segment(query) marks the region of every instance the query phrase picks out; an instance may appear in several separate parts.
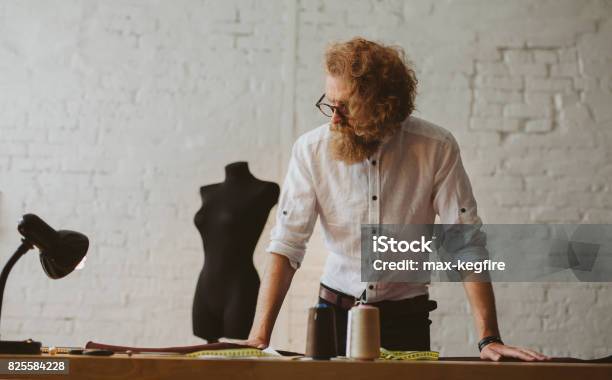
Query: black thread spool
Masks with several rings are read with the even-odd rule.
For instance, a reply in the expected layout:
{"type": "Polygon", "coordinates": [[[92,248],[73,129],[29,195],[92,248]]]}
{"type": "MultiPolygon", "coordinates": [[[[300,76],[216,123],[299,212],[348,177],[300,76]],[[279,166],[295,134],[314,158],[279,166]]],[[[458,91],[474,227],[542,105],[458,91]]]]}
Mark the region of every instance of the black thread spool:
{"type": "Polygon", "coordinates": [[[332,307],[325,304],[320,303],[309,309],[307,335],[305,355],[314,359],[321,360],[328,360],[333,357],[337,357],[337,347],[335,321],[335,313],[332,307]]]}

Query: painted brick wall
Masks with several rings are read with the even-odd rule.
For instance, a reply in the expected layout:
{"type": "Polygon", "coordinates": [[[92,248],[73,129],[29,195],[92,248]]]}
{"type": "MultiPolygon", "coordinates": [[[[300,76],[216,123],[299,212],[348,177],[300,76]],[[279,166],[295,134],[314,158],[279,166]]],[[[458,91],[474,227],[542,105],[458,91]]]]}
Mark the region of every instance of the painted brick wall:
{"type": "MultiPolygon", "coordinates": [[[[191,335],[190,307],[197,274],[203,262],[201,243],[191,220],[200,205],[198,186],[223,180],[223,165],[238,160],[248,160],[257,177],[282,183],[291,144],[298,135],[326,121],[312,107],[323,88],[322,52],[328,42],[358,35],[402,46],[416,67],[420,83],[417,115],[449,128],[457,138],[485,223],[612,223],[612,1],[549,0],[509,1],[472,0],[408,1],[124,1],[0,1],[0,251],[4,261],[20,241],[14,228],[21,213],[34,210],[55,226],[83,231],[92,238],[92,250],[86,269],[56,283],[44,277],[34,253],[22,259],[9,279],[0,329],[3,339],[37,338],[48,344],[81,344],[89,340],[141,345],[186,344],[200,341],[191,335]]],[[[552,354],[592,357],[611,351],[612,288],[605,284],[496,284],[500,323],[506,341],[528,345],[552,354]]],[[[306,310],[314,301],[325,254],[319,233],[315,233],[304,266],[297,274],[272,340],[279,347],[303,351],[306,310]]],[[[475,334],[466,299],[459,284],[434,284],[430,290],[440,307],[432,316],[432,346],[448,355],[475,354],[475,334]]],[[[256,267],[263,268],[269,224],[255,254],[256,267]]]]}
{"type": "Polygon", "coordinates": [[[92,248],[86,269],[54,283],[45,277],[34,253],[22,259],[9,280],[2,324],[3,337],[35,337],[49,344],[83,344],[89,339],[136,344],[180,344],[200,341],[191,335],[191,302],[203,256],[201,240],[193,224],[193,216],[200,207],[199,186],[224,180],[224,164],[239,160],[249,160],[253,172],[262,179],[278,180],[284,156],[281,127],[287,89],[284,78],[289,74],[283,55],[289,42],[284,37],[288,9],[284,2],[198,1],[61,1],[0,1],[0,106],[1,250],[4,260],[17,245],[16,221],[23,212],[36,211],[52,225],[82,231],[90,236],[92,248]]]}

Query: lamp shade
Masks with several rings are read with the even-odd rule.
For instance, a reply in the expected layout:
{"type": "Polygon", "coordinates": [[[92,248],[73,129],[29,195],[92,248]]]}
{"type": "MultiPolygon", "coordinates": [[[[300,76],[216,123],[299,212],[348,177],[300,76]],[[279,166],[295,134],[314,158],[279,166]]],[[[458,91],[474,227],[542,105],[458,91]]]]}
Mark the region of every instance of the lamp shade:
{"type": "Polygon", "coordinates": [[[18,231],[35,246],[39,248],[40,252],[40,260],[46,274],[53,279],[58,279],[63,277],[72,272],[83,259],[87,252],[89,245],[89,241],[86,236],[78,232],[66,230],[56,231],[37,216],[33,214],[25,214],[18,226],[18,231]]]}
{"type": "Polygon", "coordinates": [[[88,238],[84,235],[77,232],[66,230],[61,230],[57,232],[60,237],[58,244],[54,249],[40,250],[40,260],[46,274],[53,279],[58,279],[63,277],[72,272],[83,259],[87,252],[89,244],[88,238]]]}

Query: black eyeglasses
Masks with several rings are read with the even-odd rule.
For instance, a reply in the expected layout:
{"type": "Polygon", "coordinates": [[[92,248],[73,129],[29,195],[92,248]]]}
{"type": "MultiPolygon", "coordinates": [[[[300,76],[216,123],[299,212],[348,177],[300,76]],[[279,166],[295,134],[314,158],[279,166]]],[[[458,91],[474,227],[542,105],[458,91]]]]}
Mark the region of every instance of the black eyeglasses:
{"type": "Polygon", "coordinates": [[[315,106],[319,109],[321,113],[328,117],[332,117],[336,111],[340,116],[345,117],[346,115],[345,110],[345,106],[335,106],[325,103],[321,102],[325,97],[325,92],[319,99],[316,103],[315,106]]]}

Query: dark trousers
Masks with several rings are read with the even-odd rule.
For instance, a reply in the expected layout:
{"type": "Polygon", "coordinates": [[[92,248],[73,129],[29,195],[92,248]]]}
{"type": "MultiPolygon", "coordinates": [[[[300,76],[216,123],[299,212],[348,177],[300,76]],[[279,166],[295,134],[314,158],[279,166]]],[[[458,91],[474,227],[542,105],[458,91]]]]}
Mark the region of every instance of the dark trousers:
{"type": "MultiPolygon", "coordinates": [[[[380,315],[381,341],[381,347],[390,350],[413,351],[430,351],[430,327],[429,312],[436,308],[436,302],[428,300],[428,295],[423,295],[412,298],[396,301],[384,301],[367,304],[378,307],[380,315]]],[[[319,302],[329,305],[334,309],[336,318],[336,332],[339,355],[346,355],[346,342],[348,311],[319,297],[319,302]]]]}

